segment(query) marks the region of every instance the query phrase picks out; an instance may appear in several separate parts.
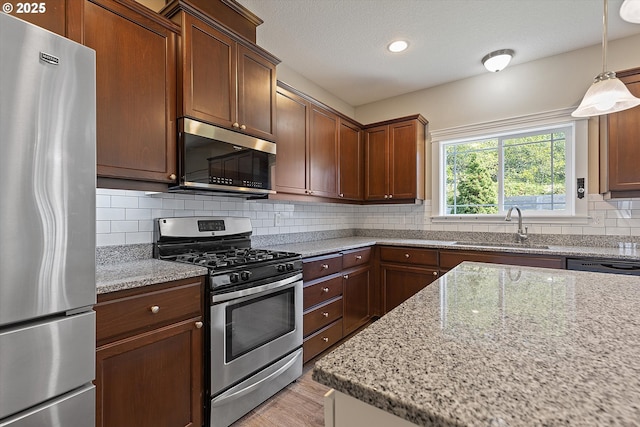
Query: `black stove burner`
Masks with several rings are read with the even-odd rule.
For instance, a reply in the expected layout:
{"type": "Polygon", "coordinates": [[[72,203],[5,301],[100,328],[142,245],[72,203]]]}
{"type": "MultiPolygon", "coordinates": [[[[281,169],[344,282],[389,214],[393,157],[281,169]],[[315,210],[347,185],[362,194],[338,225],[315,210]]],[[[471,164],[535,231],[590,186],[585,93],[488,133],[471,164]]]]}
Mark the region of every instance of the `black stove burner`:
{"type": "Polygon", "coordinates": [[[288,258],[295,255],[287,252],[281,252],[257,249],[245,248],[247,249],[233,249],[210,252],[191,252],[183,254],[179,254],[169,258],[169,260],[200,265],[214,269],[233,266],[242,267],[252,264],[257,264],[273,260],[288,258]]]}

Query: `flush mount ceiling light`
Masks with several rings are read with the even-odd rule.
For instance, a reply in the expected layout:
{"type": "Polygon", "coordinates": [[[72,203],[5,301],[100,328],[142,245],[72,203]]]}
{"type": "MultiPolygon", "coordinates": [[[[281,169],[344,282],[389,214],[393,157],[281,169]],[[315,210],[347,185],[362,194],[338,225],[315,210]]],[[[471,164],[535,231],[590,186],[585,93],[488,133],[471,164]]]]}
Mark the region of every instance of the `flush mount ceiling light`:
{"type": "Polygon", "coordinates": [[[620,9],[620,16],[622,19],[631,23],[640,23],[640,0],[625,0],[620,9]]]}
{"type": "Polygon", "coordinates": [[[603,71],[595,77],[594,81],[587,91],[582,101],[576,110],[571,115],[575,117],[587,117],[619,112],[640,105],[640,99],[632,95],[624,84],[620,80],[616,78],[616,73],[612,71],[606,71],[607,37],[608,15],[608,0],[604,0],[603,27],[602,52],[602,57],[603,71]]]}
{"type": "Polygon", "coordinates": [[[395,53],[400,52],[401,52],[407,49],[408,45],[407,41],[402,40],[398,40],[393,42],[388,45],[388,50],[395,53]]]}
{"type": "Polygon", "coordinates": [[[483,57],[482,62],[486,69],[491,72],[497,72],[503,70],[509,63],[514,55],[514,51],[510,49],[502,49],[490,53],[483,57]]]}

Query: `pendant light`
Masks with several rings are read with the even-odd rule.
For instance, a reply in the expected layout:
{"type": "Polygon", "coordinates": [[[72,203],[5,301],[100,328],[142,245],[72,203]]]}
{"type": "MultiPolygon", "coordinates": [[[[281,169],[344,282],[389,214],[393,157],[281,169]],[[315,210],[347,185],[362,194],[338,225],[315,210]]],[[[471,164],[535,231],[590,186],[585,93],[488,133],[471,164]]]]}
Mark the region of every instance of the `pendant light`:
{"type": "Polygon", "coordinates": [[[608,11],[608,0],[604,0],[603,27],[602,50],[602,57],[603,71],[595,77],[594,81],[587,91],[582,101],[578,107],[571,115],[574,117],[589,117],[618,112],[640,105],[640,99],[632,95],[624,84],[616,76],[615,72],[606,70],[608,11]]]}

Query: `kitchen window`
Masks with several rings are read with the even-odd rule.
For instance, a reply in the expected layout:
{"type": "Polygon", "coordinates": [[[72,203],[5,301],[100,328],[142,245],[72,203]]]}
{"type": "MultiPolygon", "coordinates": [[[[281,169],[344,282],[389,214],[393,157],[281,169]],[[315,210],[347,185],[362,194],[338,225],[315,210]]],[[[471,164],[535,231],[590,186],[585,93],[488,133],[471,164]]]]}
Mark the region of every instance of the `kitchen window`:
{"type": "Polygon", "coordinates": [[[438,172],[434,190],[434,220],[503,220],[506,210],[517,205],[530,218],[573,218],[586,215],[586,198],[577,198],[578,178],[586,179],[587,121],[569,118],[563,113],[549,113],[540,115],[432,133],[434,167],[438,172]]]}

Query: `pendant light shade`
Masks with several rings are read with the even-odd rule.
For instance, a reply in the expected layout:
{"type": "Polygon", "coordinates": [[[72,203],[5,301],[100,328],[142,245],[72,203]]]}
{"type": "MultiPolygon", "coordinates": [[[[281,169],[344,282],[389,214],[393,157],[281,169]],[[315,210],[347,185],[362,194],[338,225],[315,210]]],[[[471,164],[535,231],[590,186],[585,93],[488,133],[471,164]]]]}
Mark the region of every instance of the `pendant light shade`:
{"type": "Polygon", "coordinates": [[[640,23],[640,0],[625,0],[620,9],[620,15],[622,19],[628,22],[633,23],[640,23]]]}
{"type": "Polygon", "coordinates": [[[615,72],[610,71],[606,71],[607,35],[608,7],[608,0],[604,0],[603,28],[602,57],[603,69],[602,73],[595,77],[594,81],[591,86],[587,91],[582,101],[576,110],[572,114],[573,117],[587,117],[619,112],[640,105],[640,99],[632,95],[624,84],[616,76],[615,72]]]}

